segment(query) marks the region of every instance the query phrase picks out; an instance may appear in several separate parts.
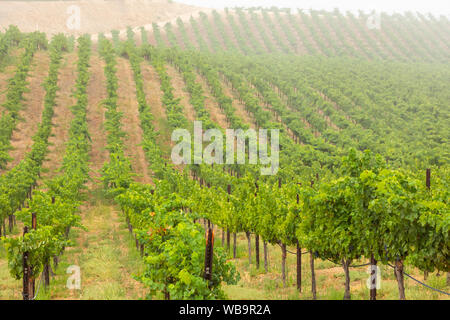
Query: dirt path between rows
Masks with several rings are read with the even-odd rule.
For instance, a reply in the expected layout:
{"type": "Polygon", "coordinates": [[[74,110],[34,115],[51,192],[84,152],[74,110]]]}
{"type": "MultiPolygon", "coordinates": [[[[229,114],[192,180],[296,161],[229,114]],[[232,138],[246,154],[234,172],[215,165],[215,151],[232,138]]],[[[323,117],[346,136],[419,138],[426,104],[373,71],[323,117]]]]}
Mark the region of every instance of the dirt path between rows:
{"type": "Polygon", "coordinates": [[[228,122],[226,116],[220,108],[214,97],[213,97],[205,79],[198,74],[197,75],[197,82],[201,84],[204,94],[205,98],[206,96],[205,102],[205,106],[206,110],[210,113],[210,117],[212,121],[218,124],[221,128],[228,129],[228,122]]]}
{"type": "Polygon", "coordinates": [[[181,104],[184,109],[186,118],[192,123],[196,118],[196,114],[194,109],[190,102],[189,103],[190,98],[189,94],[185,88],[185,84],[181,74],[171,65],[166,65],[166,69],[168,74],[171,79],[171,83],[174,88],[174,94],[176,98],[181,98],[181,104]]]}
{"type": "MultiPolygon", "coordinates": [[[[87,90],[88,97],[87,116],[88,128],[92,143],[92,147],[89,155],[91,163],[91,175],[94,180],[98,181],[101,174],[101,170],[108,157],[108,153],[106,149],[106,134],[103,128],[105,117],[105,111],[102,102],[107,97],[106,86],[106,78],[103,71],[104,63],[97,54],[93,54],[90,63],[90,79],[87,90]]],[[[87,184],[92,188],[92,183],[87,184]]]]}
{"type": "Polygon", "coordinates": [[[11,141],[12,149],[9,154],[13,159],[8,164],[6,170],[9,170],[17,165],[31,149],[33,142],[32,138],[37,130],[42,118],[42,112],[44,108],[45,88],[44,90],[43,83],[48,75],[50,59],[47,51],[38,51],[34,56],[30,73],[28,79],[27,78],[29,91],[24,93],[23,109],[18,113],[21,119],[18,123],[17,126],[12,135],[11,141]]]}
{"type": "Polygon", "coordinates": [[[13,48],[9,53],[9,58],[12,58],[12,60],[0,70],[0,113],[3,109],[2,105],[6,100],[8,85],[8,80],[13,77],[16,71],[19,58],[24,50],[25,49],[19,48],[13,48]]]}
{"type": "Polygon", "coordinates": [[[162,92],[159,78],[157,73],[153,67],[147,62],[143,62],[141,65],[141,69],[144,82],[144,90],[153,118],[153,123],[155,130],[159,135],[156,139],[157,143],[160,147],[164,155],[168,156],[170,153],[170,149],[173,143],[169,134],[170,130],[165,109],[162,103],[163,92],[162,92]]]}
{"type": "Polygon", "coordinates": [[[223,91],[225,95],[232,99],[233,99],[232,105],[234,106],[235,110],[235,114],[239,117],[252,128],[255,129],[256,127],[253,118],[245,109],[245,105],[239,101],[239,100],[236,94],[234,94],[232,89],[225,81],[221,81],[223,91]]]}
{"type": "Polygon", "coordinates": [[[88,231],[74,230],[70,235],[76,244],[72,247],[67,248],[62,258],[54,286],[51,290],[51,299],[90,300],[133,300],[144,298],[145,290],[142,284],[133,279],[133,275],[143,273],[143,264],[138,252],[135,248],[133,239],[125,225],[124,220],[120,215],[118,208],[104,199],[98,191],[90,191],[89,200],[82,208],[82,223],[88,231]],[[67,276],[64,270],[73,265],[80,266],[81,286],[80,290],[69,290],[66,286],[67,276]]]}
{"type": "MultiPolygon", "coordinates": [[[[133,246],[133,239],[129,234],[118,208],[109,200],[105,198],[101,187],[96,184],[101,176],[101,168],[108,158],[106,133],[104,129],[105,109],[101,102],[107,97],[106,78],[104,74],[104,62],[95,52],[90,59],[90,79],[87,90],[88,94],[87,120],[89,133],[92,140],[92,148],[90,153],[92,182],[88,183],[88,200],[81,208],[81,222],[86,230],[74,229],[71,233],[71,238],[77,245],[68,248],[62,257],[61,265],[58,271],[58,277],[51,291],[51,299],[80,299],[84,300],[93,299],[123,299],[130,300],[143,298],[145,294],[145,288],[139,282],[133,279],[133,275],[142,272],[143,264],[138,252],[133,246]],[[65,287],[65,269],[72,264],[80,267],[81,279],[81,290],[70,290],[65,287]]],[[[131,102],[135,100],[135,91],[132,87],[133,83],[126,60],[118,59],[119,97],[119,106],[125,113],[137,111],[131,102]]],[[[135,143],[136,150],[143,149],[135,143]]]]}
{"type": "Polygon", "coordinates": [[[151,179],[149,174],[148,165],[142,145],[141,147],[143,134],[140,126],[139,111],[133,74],[129,61],[122,58],[117,58],[118,66],[117,70],[118,84],[118,105],[119,109],[123,114],[122,122],[123,126],[123,130],[128,134],[125,143],[125,155],[130,158],[133,170],[138,176],[135,177],[138,182],[145,183],[150,183],[151,179]]]}
{"type": "Polygon", "coordinates": [[[58,84],[59,90],[57,94],[55,110],[52,122],[53,123],[51,135],[49,138],[49,143],[50,143],[46,160],[43,164],[42,178],[52,178],[60,167],[62,163],[66,147],[65,145],[69,138],[69,130],[73,116],[70,107],[76,104],[76,99],[72,95],[75,89],[74,89],[77,76],[76,70],[77,54],[75,53],[70,53],[65,55],[64,59],[61,66],[58,77],[58,84]]]}

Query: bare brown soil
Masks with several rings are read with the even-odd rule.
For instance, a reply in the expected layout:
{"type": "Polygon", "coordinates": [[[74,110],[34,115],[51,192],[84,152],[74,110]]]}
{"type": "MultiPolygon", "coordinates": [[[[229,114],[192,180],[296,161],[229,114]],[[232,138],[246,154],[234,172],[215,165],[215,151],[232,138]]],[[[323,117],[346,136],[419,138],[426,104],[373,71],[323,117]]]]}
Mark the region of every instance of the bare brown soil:
{"type": "Polygon", "coordinates": [[[254,33],[258,34],[258,35],[263,43],[263,47],[268,51],[269,51],[267,45],[264,41],[264,39],[261,34],[265,34],[266,37],[273,46],[275,49],[275,51],[281,51],[281,49],[277,42],[274,38],[272,30],[268,27],[261,13],[260,12],[256,13],[256,18],[262,28],[258,28],[256,23],[250,14],[248,17],[249,24],[254,33]]]}
{"type": "MultiPolygon", "coordinates": [[[[334,48],[332,46],[329,42],[328,39],[325,38],[316,22],[312,17],[309,16],[305,18],[310,20],[309,21],[311,22],[312,26],[316,31],[317,35],[319,39],[315,39],[316,42],[320,42],[331,51],[335,52],[334,48]]],[[[304,24],[303,20],[304,19],[300,16],[298,17],[304,24]]],[[[309,29],[305,24],[305,29],[308,29],[309,32],[309,29]]],[[[313,37],[312,35],[311,33],[311,37],[313,37]]]]}
{"type": "Polygon", "coordinates": [[[226,34],[228,35],[231,41],[238,50],[242,52],[239,46],[238,42],[230,24],[229,24],[225,13],[219,12],[222,22],[223,22],[226,34]]]}
{"type": "Polygon", "coordinates": [[[411,58],[412,53],[413,53],[409,47],[406,43],[404,39],[397,34],[398,30],[394,30],[389,23],[386,23],[386,22],[381,24],[380,30],[368,30],[369,32],[371,31],[379,34],[380,37],[398,52],[402,55],[411,58]],[[397,37],[393,38],[393,34],[397,35],[395,36],[397,37]],[[404,48],[405,50],[401,49],[404,48]],[[395,45],[392,44],[395,43],[395,45]]]}
{"type": "Polygon", "coordinates": [[[24,93],[25,100],[23,103],[23,108],[19,113],[21,119],[12,135],[11,144],[13,148],[9,153],[13,160],[8,163],[7,170],[11,169],[19,163],[31,149],[33,142],[32,137],[36,132],[42,117],[42,113],[44,106],[45,91],[43,85],[45,79],[48,75],[48,72],[50,60],[48,53],[43,51],[39,51],[34,56],[33,61],[33,65],[28,78],[28,85],[29,91],[24,93]]]}
{"type": "MultiPolygon", "coordinates": [[[[152,27],[150,30],[145,29],[147,30],[147,35],[148,43],[154,46],[158,45],[157,44],[154,34],[152,27]]],[[[162,29],[161,32],[163,32],[162,29]]]]}
{"type": "MultiPolygon", "coordinates": [[[[298,34],[294,28],[291,24],[288,18],[285,18],[284,22],[286,26],[291,32],[294,36],[296,41],[296,47],[294,48],[296,53],[303,54],[307,54],[308,52],[307,48],[306,47],[303,42],[304,40],[301,39],[298,34]]],[[[286,14],[282,13],[280,13],[281,17],[286,16],[286,14]]]]}
{"type": "Polygon", "coordinates": [[[196,118],[195,111],[193,107],[189,101],[190,100],[190,96],[185,87],[186,87],[183,79],[180,73],[172,66],[166,64],[166,69],[168,74],[171,79],[172,86],[174,87],[174,96],[177,98],[181,98],[181,104],[184,109],[186,118],[192,123],[196,118]]]}
{"type": "Polygon", "coordinates": [[[123,123],[123,129],[127,134],[125,145],[125,155],[130,158],[133,170],[133,171],[139,175],[135,177],[138,182],[146,183],[150,183],[151,180],[149,174],[148,165],[142,145],[141,147],[143,133],[140,126],[138,102],[135,95],[136,91],[133,75],[129,61],[122,58],[118,58],[117,74],[119,87],[118,88],[118,106],[120,111],[123,112],[122,125],[123,123]]]}
{"type": "MultiPolygon", "coordinates": [[[[339,35],[337,34],[335,29],[330,25],[328,17],[320,17],[321,20],[326,29],[330,36],[334,41],[337,47],[338,46],[344,50],[345,50],[350,56],[351,52],[347,51],[347,48],[345,48],[345,44],[347,40],[347,39],[344,35],[344,33],[340,32],[339,31],[339,35]],[[341,38],[341,36],[344,36],[344,38],[341,38]]],[[[357,47],[354,48],[357,49],[357,47]]]]}
{"type": "Polygon", "coordinates": [[[340,106],[334,101],[322,92],[317,90],[315,91],[325,100],[331,103],[335,109],[343,114],[347,120],[351,121],[352,123],[357,124],[355,123],[357,122],[344,112],[341,106],[340,106]]]}
{"type": "Polygon", "coordinates": [[[371,48],[367,42],[367,39],[363,38],[359,32],[356,26],[350,24],[350,20],[346,19],[347,24],[340,22],[337,17],[333,16],[334,24],[339,26],[339,34],[343,37],[343,41],[345,41],[349,46],[353,48],[365,57],[369,59],[370,57],[368,56],[363,48],[367,49],[371,48]],[[350,29],[345,26],[351,26],[350,29]]]}
{"type": "Polygon", "coordinates": [[[325,119],[328,125],[328,126],[337,131],[340,131],[340,128],[335,125],[330,118],[330,117],[325,114],[323,110],[319,109],[318,108],[318,113],[325,119]]]}
{"type": "MultiPolygon", "coordinates": [[[[416,30],[408,30],[403,23],[400,24],[389,20],[390,30],[396,31],[397,37],[409,51],[409,52],[413,53],[417,53],[415,47],[413,46],[416,46],[424,50],[421,51],[424,52],[428,60],[433,60],[434,58],[426,48],[422,47],[423,45],[419,42],[417,41],[416,37],[419,33],[414,31],[416,30]],[[398,33],[405,33],[409,36],[408,37],[407,39],[401,34],[398,33]],[[410,32],[415,32],[415,35],[415,36],[411,36],[410,32]]],[[[389,23],[386,22],[382,25],[384,26],[389,23]]]]}
{"type": "Polygon", "coordinates": [[[200,10],[202,8],[178,3],[170,3],[166,0],[80,0],[78,1],[2,1],[0,13],[0,28],[5,28],[12,24],[18,26],[22,31],[27,32],[38,30],[50,34],[55,34],[60,32],[78,35],[86,33],[95,34],[102,32],[109,32],[113,30],[125,30],[128,26],[135,27],[143,26],[153,22],[168,21],[174,18],[200,10]],[[67,21],[71,15],[69,10],[70,6],[77,6],[80,11],[80,30],[71,30],[68,26],[67,21]]]}
{"type": "Polygon", "coordinates": [[[214,20],[214,16],[212,14],[208,14],[208,20],[210,25],[212,26],[214,33],[216,36],[221,46],[224,50],[228,50],[232,48],[227,48],[224,39],[221,34],[217,24],[216,24],[214,20]]]}
{"type": "Polygon", "coordinates": [[[58,84],[59,90],[57,96],[52,123],[53,123],[51,135],[49,138],[49,143],[50,143],[46,160],[42,166],[43,169],[42,178],[50,178],[54,175],[56,170],[61,166],[65,150],[65,144],[68,140],[69,136],[69,129],[73,116],[70,107],[76,103],[76,99],[72,95],[74,88],[77,75],[76,72],[76,52],[65,55],[58,77],[58,84]]]}
{"type": "Polygon", "coordinates": [[[105,111],[102,102],[107,97],[106,86],[106,79],[103,71],[104,63],[97,54],[93,54],[91,57],[89,73],[90,71],[90,79],[87,90],[88,97],[87,116],[88,129],[92,141],[91,150],[89,154],[91,163],[90,169],[92,170],[91,175],[97,182],[99,179],[103,165],[108,159],[108,151],[105,149],[107,144],[105,132],[103,126],[105,118],[105,111]]]}
{"type": "MultiPolygon", "coordinates": [[[[361,27],[366,28],[366,32],[378,45],[378,46],[388,54],[389,54],[390,50],[386,47],[389,47],[400,56],[404,56],[403,52],[396,46],[392,43],[389,37],[379,30],[369,30],[363,22],[361,27]]],[[[349,19],[349,23],[353,24],[354,23],[350,20],[349,19]]],[[[365,39],[361,36],[360,40],[361,39],[365,39]]],[[[357,23],[361,23],[360,21],[357,23]]]]}
{"type": "Polygon", "coordinates": [[[209,88],[207,84],[205,79],[199,75],[197,75],[197,80],[202,86],[202,88],[204,92],[204,96],[206,97],[205,102],[205,106],[206,110],[210,113],[211,120],[216,123],[222,128],[228,128],[228,124],[226,116],[220,108],[214,97],[212,96],[209,88]]]}
{"type": "Polygon", "coordinates": [[[162,92],[159,78],[153,67],[147,62],[143,62],[141,65],[142,74],[144,82],[144,89],[151,112],[153,116],[153,124],[156,132],[159,134],[156,140],[164,155],[168,156],[173,143],[169,134],[169,127],[166,113],[162,101],[163,92],[162,92]]]}
{"type": "MultiPolygon", "coordinates": [[[[274,42],[271,38],[271,34],[270,30],[267,30],[267,29],[264,22],[262,22],[263,28],[266,28],[263,30],[258,30],[254,24],[252,20],[250,15],[246,12],[244,10],[244,14],[250,28],[249,33],[253,34],[254,38],[258,41],[259,45],[266,51],[268,51],[268,48],[267,48],[261,35],[261,32],[265,32],[269,38],[270,39],[274,42]]],[[[244,36],[246,34],[243,25],[242,25],[238,14],[234,13],[233,12],[236,23],[242,31],[244,36]]],[[[248,38],[247,41],[248,43],[248,38]]]]}
{"type": "MultiPolygon", "coordinates": [[[[0,112],[2,109],[1,104],[5,103],[6,97],[8,84],[8,80],[13,77],[17,68],[17,66],[16,61],[12,60],[10,64],[3,67],[4,68],[0,70],[0,112]]],[[[24,50],[21,48],[15,48],[10,51],[8,55],[14,59],[16,59],[21,55],[24,50]]]]}
{"type": "Polygon", "coordinates": [[[232,88],[224,81],[222,81],[222,88],[224,92],[225,95],[233,99],[233,101],[232,105],[234,106],[236,115],[241,118],[244,122],[245,123],[251,126],[251,128],[255,129],[255,126],[254,121],[252,117],[245,109],[245,108],[244,104],[239,101],[236,94],[234,94],[232,88]]]}
{"type": "Polygon", "coordinates": [[[14,75],[15,67],[13,66],[9,66],[4,68],[4,69],[0,74],[0,111],[4,109],[1,105],[5,102],[6,98],[7,91],[8,85],[8,80],[14,75]]]}
{"type": "Polygon", "coordinates": [[[172,24],[172,30],[174,35],[175,35],[177,42],[178,46],[183,50],[187,49],[187,44],[185,44],[183,38],[176,22],[176,21],[170,24],[172,24]]]}
{"type": "Polygon", "coordinates": [[[275,31],[281,38],[281,41],[286,47],[291,49],[293,52],[297,52],[297,48],[293,47],[292,46],[288,39],[286,34],[277,20],[274,13],[270,12],[269,11],[268,15],[272,22],[275,28],[274,32],[275,31]]]}
{"type": "Polygon", "coordinates": [[[164,108],[162,104],[161,98],[163,94],[160,87],[159,79],[156,72],[153,67],[146,62],[143,62],[141,66],[142,73],[145,85],[144,86],[144,90],[151,110],[154,118],[154,126],[157,131],[161,131],[161,126],[157,119],[167,119],[164,108]]]}
{"type": "MultiPolygon", "coordinates": [[[[209,52],[214,52],[213,46],[204,27],[199,14],[193,14],[191,15],[197,24],[200,36],[204,41],[207,47],[209,52]]],[[[193,36],[197,39],[197,35],[196,35],[193,27],[189,19],[185,24],[185,26],[193,36]]],[[[200,44],[199,40],[195,41],[199,44],[200,44]]]]}
{"type": "MultiPolygon", "coordinates": [[[[286,95],[280,91],[277,87],[273,87],[274,90],[279,94],[280,98],[284,103],[291,111],[298,112],[292,105],[288,104],[288,99],[286,95]]],[[[315,137],[318,137],[322,134],[317,130],[309,123],[307,119],[302,117],[301,119],[300,119],[309,130],[313,133],[315,137]]]]}
{"type": "MultiPolygon", "coordinates": [[[[184,25],[184,27],[186,31],[186,33],[190,42],[194,47],[199,48],[199,45],[197,39],[193,30],[190,23],[189,19],[183,20],[182,18],[184,25]]],[[[176,29],[178,29],[178,24],[177,27],[176,29]]]]}
{"type": "Polygon", "coordinates": [[[295,18],[293,20],[300,28],[303,32],[303,33],[308,39],[308,40],[311,44],[317,51],[318,52],[323,54],[323,53],[320,48],[320,47],[317,42],[314,38],[310,32],[309,28],[305,25],[300,15],[297,14],[292,16],[295,18]]]}
{"type": "Polygon", "coordinates": [[[170,42],[169,41],[168,36],[164,28],[164,26],[163,24],[160,28],[160,30],[161,38],[164,44],[169,47],[170,46],[171,46],[170,42]]]}

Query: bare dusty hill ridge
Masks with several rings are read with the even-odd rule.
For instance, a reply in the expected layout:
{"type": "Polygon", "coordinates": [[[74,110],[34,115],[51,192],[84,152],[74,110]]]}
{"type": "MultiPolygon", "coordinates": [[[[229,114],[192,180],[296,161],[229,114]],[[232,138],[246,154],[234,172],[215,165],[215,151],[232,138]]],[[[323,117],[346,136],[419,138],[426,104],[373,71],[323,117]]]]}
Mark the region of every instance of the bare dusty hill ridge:
{"type": "Polygon", "coordinates": [[[21,31],[29,32],[38,30],[50,34],[62,33],[78,35],[86,33],[95,34],[102,32],[106,33],[112,30],[125,30],[127,26],[136,27],[145,26],[154,22],[171,21],[180,16],[189,16],[200,11],[208,11],[208,9],[177,3],[170,3],[166,0],[77,0],[73,1],[0,1],[0,30],[11,25],[17,25],[21,31]],[[80,26],[78,30],[73,28],[76,24],[77,7],[79,8],[80,26]]]}
{"type": "MultiPolygon", "coordinates": [[[[184,23],[189,23],[190,18],[198,19],[200,15],[200,11],[209,15],[214,9],[204,8],[196,8],[198,10],[172,17],[170,19],[158,21],[154,21],[159,27],[162,34],[165,34],[165,30],[162,28],[168,23],[172,23],[170,24],[175,25],[179,17],[184,23]]],[[[146,24],[135,26],[132,28],[135,33],[141,33],[141,26],[150,33],[153,33],[153,23],[146,23],[146,24]]],[[[119,38],[125,41],[127,34],[127,28],[121,29],[115,29],[119,31],[119,38]]],[[[98,41],[98,34],[94,34],[90,37],[92,41],[98,41]]],[[[113,35],[109,31],[104,33],[105,37],[111,39],[113,35]]]]}

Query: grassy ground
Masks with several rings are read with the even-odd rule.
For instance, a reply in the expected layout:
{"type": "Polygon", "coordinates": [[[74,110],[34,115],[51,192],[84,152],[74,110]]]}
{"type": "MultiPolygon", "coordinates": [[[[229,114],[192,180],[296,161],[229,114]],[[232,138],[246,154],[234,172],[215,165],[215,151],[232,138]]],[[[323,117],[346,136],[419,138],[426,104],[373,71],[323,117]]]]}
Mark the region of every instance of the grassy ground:
{"type": "MultiPolygon", "coordinates": [[[[21,280],[16,280],[12,278],[9,272],[8,265],[8,261],[7,261],[5,248],[0,244],[0,300],[11,299],[22,299],[22,284],[21,280]]],[[[19,233],[19,228],[15,226],[11,236],[17,236],[19,233]]]]}
{"type": "MultiPolygon", "coordinates": [[[[132,275],[141,273],[144,268],[133,238],[129,233],[123,218],[112,203],[103,197],[100,191],[91,192],[90,198],[82,211],[82,221],[87,230],[71,230],[70,237],[75,246],[67,248],[59,263],[55,276],[51,280],[50,290],[46,292],[42,286],[36,299],[140,299],[145,297],[145,288],[138,282],[133,279],[132,275]],[[78,265],[81,270],[81,290],[70,290],[65,287],[69,275],[65,272],[70,265],[78,265]]],[[[269,273],[264,272],[262,241],[260,245],[260,268],[256,270],[254,251],[254,238],[252,238],[252,263],[249,267],[247,252],[247,240],[244,234],[237,234],[237,259],[230,259],[236,266],[242,278],[237,285],[223,285],[228,298],[240,300],[267,299],[284,299],[297,300],[312,299],[311,288],[311,278],[308,253],[302,256],[302,293],[296,291],[296,256],[288,252],[287,261],[287,287],[283,288],[281,277],[281,249],[277,246],[268,245],[269,259],[269,273]]],[[[344,275],[342,267],[329,262],[316,259],[315,264],[318,299],[341,300],[344,295],[344,275]]],[[[0,245],[0,299],[21,299],[21,281],[12,279],[8,271],[5,250],[0,245]]],[[[354,300],[369,299],[369,292],[366,285],[368,276],[367,267],[351,268],[351,293],[354,300]]],[[[394,300],[398,298],[397,284],[392,269],[386,266],[380,266],[382,279],[381,288],[378,292],[378,299],[394,300]]],[[[448,297],[416,284],[413,280],[405,277],[406,299],[417,299],[448,300],[448,297]]],[[[446,274],[438,275],[430,274],[426,283],[431,286],[446,291],[450,290],[446,283],[446,274]]],[[[405,271],[423,281],[423,273],[407,267],[405,271]]],[[[221,231],[216,230],[216,246],[221,246],[221,231]]],[[[17,226],[12,233],[19,234],[17,226]]],[[[287,250],[294,252],[294,247],[287,250]]],[[[163,297],[156,296],[155,300],[163,297]]]]}
{"type": "MultiPolygon", "coordinates": [[[[140,283],[133,279],[131,275],[140,273],[143,267],[138,251],[135,248],[135,243],[129,233],[123,218],[114,206],[102,196],[101,192],[92,192],[88,202],[82,209],[82,223],[88,230],[71,230],[70,237],[74,245],[66,249],[59,262],[56,274],[51,280],[50,288],[47,292],[41,287],[36,299],[99,299],[103,300],[112,299],[139,299],[144,297],[144,290],[140,283]],[[69,290],[66,286],[67,280],[70,275],[65,272],[70,265],[79,265],[81,272],[81,290],[69,290]]],[[[4,248],[0,248],[0,299],[21,299],[21,281],[14,281],[9,274],[4,248]]],[[[36,289],[40,286],[36,279],[36,289]]]]}
{"type": "MultiPolygon", "coordinates": [[[[292,300],[301,299],[312,299],[311,285],[310,259],[309,254],[302,255],[302,293],[298,292],[296,288],[296,255],[287,253],[287,287],[283,288],[281,276],[281,250],[279,246],[268,245],[269,265],[268,273],[264,273],[263,246],[260,241],[260,267],[257,271],[255,260],[254,238],[252,236],[252,263],[249,268],[247,241],[245,234],[238,234],[237,241],[237,259],[232,260],[240,273],[241,279],[238,285],[224,286],[225,291],[230,299],[288,299],[292,300]]],[[[330,262],[317,259],[315,265],[317,292],[317,298],[327,300],[342,300],[344,295],[344,284],[345,278],[343,268],[330,262]]],[[[366,266],[350,269],[352,300],[369,300],[369,291],[366,285],[369,274],[366,266]]],[[[398,289],[393,270],[387,266],[380,266],[381,272],[381,288],[377,293],[378,299],[386,299],[393,300],[398,299],[398,289]]],[[[418,284],[405,276],[406,299],[444,300],[449,297],[435,292],[418,284]]],[[[449,292],[450,287],[446,285],[446,273],[438,277],[435,273],[430,275],[425,283],[431,286],[449,292]]],[[[423,273],[406,266],[405,271],[423,282],[423,273]]],[[[221,246],[221,231],[217,231],[216,246],[221,246]]],[[[288,248],[290,252],[295,252],[295,248],[288,248]]],[[[353,264],[362,264],[368,261],[362,261],[353,264]]]]}
{"type": "MultiPolygon", "coordinates": [[[[126,226],[124,220],[117,207],[103,195],[94,182],[90,187],[89,198],[81,210],[82,222],[87,229],[81,230],[73,229],[69,235],[74,245],[67,248],[60,260],[48,291],[40,289],[37,299],[137,299],[144,298],[146,290],[141,284],[133,279],[133,275],[142,272],[144,268],[141,257],[135,247],[135,243],[126,226]],[[69,275],[65,272],[70,265],[79,265],[81,272],[81,290],[68,290],[66,284],[69,275]]],[[[240,282],[236,285],[224,285],[224,290],[230,299],[313,299],[310,288],[311,278],[308,253],[302,256],[302,293],[296,290],[296,256],[288,253],[287,262],[287,286],[283,287],[281,277],[281,251],[279,246],[269,246],[269,270],[265,274],[263,260],[263,246],[261,241],[260,248],[261,267],[256,270],[254,252],[254,238],[252,238],[252,264],[249,265],[247,254],[247,240],[244,234],[238,234],[237,259],[230,259],[236,266],[241,276],[240,282]]],[[[103,152],[106,141],[103,132],[103,110],[100,102],[105,92],[101,62],[96,55],[91,64],[94,77],[89,86],[89,124],[93,139],[92,168],[93,172],[99,172],[107,154],[103,152]]],[[[160,85],[155,72],[148,64],[143,63],[143,75],[147,84],[146,88],[155,119],[155,127],[161,134],[158,139],[164,154],[170,154],[170,131],[160,99],[160,85]]],[[[327,261],[317,259],[315,263],[318,299],[342,299],[344,295],[344,273],[342,267],[327,261]]],[[[21,299],[22,284],[20,280],[12,280],[8,269],[5,250],[0,244],[0,299],[21,299]]],[[[368,299],[370,294],[365,284],[369,276],[366,267],[350,269],[352,299],[368,299]]],[[[378,292],[378,299],[398,299],[397,285],[392,269],[380,265],[382,277],[381,288],[378,292]]],[[[421,286],[405,277],[406,299],[448,299],[448,297],[421,286]]],[[[445,274],[438,276],[431,274],[426,283],[436,288],[448,291],[445,274]]],[[[423,281],[423,274],[416,270],[406,267],[405,271],[423,281]]],[[[216,231],[216,246],[221,246],[221,231],[216,231]]],[[[18,236],[21,228],[20,224],[12,233],[18,236]]],[[[156,295],[154,299],[161,299],[163,295],[156,295]]],[[[46,172],[55,165],[49,164],[46,172]]],[[[242,114],[246,114],[242,108],[238,108],[242,114]]],[[[288,248],[293,252],[295,248],[288,248]]],[[[178,94],[183,94],[179,89],[178,94]]],[[[362,261],[355,264],[367,262],[362,261]]]]}

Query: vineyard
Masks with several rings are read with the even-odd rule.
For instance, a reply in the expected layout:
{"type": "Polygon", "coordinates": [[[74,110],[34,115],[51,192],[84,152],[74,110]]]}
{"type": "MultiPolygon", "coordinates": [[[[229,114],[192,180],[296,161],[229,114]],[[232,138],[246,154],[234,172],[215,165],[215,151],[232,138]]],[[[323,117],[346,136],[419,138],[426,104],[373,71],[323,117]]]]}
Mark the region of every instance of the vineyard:
{"type": "MultiPolygon", "coordinates": [[[[450,211],[449,207],[450,115],[450,20],[422,14],[380,14],[380,28],[369,28],[370,14],[254,8],[236,8],[217,11],[199,12],[183,19],[76,37],[62,34],[51,36],[41,32],[22,32],[13,25],[0,33],[0,299],[198,299],[420,299],[449,300],[450,287],[450,211]],[[200,152],[216,161],[173,164],[176,129],[184,129],[195,138],[198,120],[202,125],[204,137],[210,128],[224,135],[230,129],[279,130],[279,137],[259,134],[257,148],[268,157],[279,151],[279,167],[273,175],[263,174],[267,161],[222,164],[214,146],[236,147],[217,137],[200,143],[200,152]]],[[[242,139],[246,155],[250,157],[250,137],[242,139]]],[[[196,144],[188,152],[196,160],[196,144]]]]}

